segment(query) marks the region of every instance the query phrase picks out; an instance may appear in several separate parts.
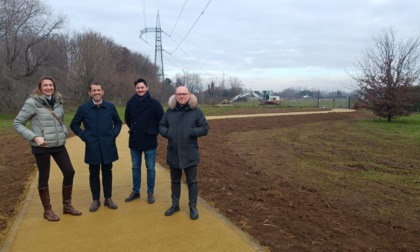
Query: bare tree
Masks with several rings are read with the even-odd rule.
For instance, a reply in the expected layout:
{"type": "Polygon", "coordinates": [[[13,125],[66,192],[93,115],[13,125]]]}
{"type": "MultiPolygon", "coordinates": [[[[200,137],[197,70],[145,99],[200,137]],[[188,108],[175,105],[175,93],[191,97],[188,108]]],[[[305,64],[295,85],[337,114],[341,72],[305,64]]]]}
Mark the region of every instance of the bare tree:
{"type": "Polygon", "coordinates": [[[382,32],[382,34],[374,39],[373,47],[364,51],[356,66],[356,74],[350,74],[358,85],[361,97],[367,108],[371,110],[378,116],[385,118],[390,122],[393,118],[401,116],[409,115],[409,109],[413,104],[413,97],[409,89],[418,82],[420,73],[419,58],[419,48],[420,42],[418,38],[397,42],[395,38],[395,32],[391,29],[387,29],[382,32]]]}
{"type": "Polygon", "coordinates": [[[242,82],[236,77],[230,77],[229,80],[230,88],[229,92],[229,96],[232,97],[240,94],[244,91],[242,87],[242,82]]]}
{"type": "Polygon", "coordinates": [[[94,81],[102,81],[105,85],[105,80],[108,82],[115,70],[112,66],[112,56],[109,39],[94,31],[90,31],[88,32],[74,35],[70,43],[69,53],[70,65],[70,76],[74,83],[74,92],[73,96],[77,96],[86,98],[88,85],[94,81]]]}
{"type": "Polygon", "coordinates": [[[53,36],[61,29],[65,21],[65,16],[59,16],[55,17],[41,0],[0,0],[0,7],[0,36],[2,48],[2,63],[11,71],[15,73],[15,78],[27,77],[33,75],[39,67],[47,64],[53,54],[50,50],[45,50],[44,43],[53,36]]]}
{"type": "Polygon", "coordinates": [[[44,0],[0,0],[0,111],[11,111],[19,108],[40,76],[45,75],[53,76],[59,84],[59,89],[66,97],[66,102],[77,103],[86,98],[88,84],[94,81],[102,82],[105,86],[107,94],[107,98],[123,105],[133,93],[133,81],[141,77],[147,79],[150,85],[150,90],[160,95],[167,93],[163,84],[157,80],[157,69],[148,58],[141,54],[132,52],[109,39],[94,31],[82,33],[76,33],[71,36],[59,33],[65,22],[65,17],[60,15],[56,16],[49,9],[44,0]],[[22,90],[27,90],[27,93],[22,93],[22,90]]]}
{"type": "Polygon", "coordinates": [[[280,91],[280,96],[284,98],[296,98],[299,91],[294,88],[290,87],[285,89],[281,92],[280,91]]]}
{"type": "Polygon", "coordinates": [[[186,86],[192,94],[193,93],[200,93],[203,89],[202,79],[201,78],[199,74],[195,73],[191,74],[187,72],[184,71],[182,75],[178,74],[176,76],[176,81],[175,86],[186,86]]]}
{"type": "Polygon", "coordinates": [[[65,16],[55,16],[41,0],[0,0],[0,106],[2,111],[14,109],[21,105],[26,96],[21,94],[21,90],[28,90],[28,88],[33,88],[33,83],[40,75],[39,70],[45,66],[56,67],[52,62],[58,50],[58,43],[49,43],[53,41],[64,24],[65,20],[65,16]]]}

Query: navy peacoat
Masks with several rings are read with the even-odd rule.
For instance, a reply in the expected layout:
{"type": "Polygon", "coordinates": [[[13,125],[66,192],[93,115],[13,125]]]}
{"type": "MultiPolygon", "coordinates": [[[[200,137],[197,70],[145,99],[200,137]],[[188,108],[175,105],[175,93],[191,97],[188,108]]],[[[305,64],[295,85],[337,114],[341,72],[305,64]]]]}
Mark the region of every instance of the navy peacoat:
{"type": "Polygon", "coordinates": [[[116,138],[119,134],[122,126],[122,122],[113,103],[103,100],[101,105],[97,106],[91,99],[89,101],[79,106],[70,126],[73,132],[85,142],[85,163],[94,165],[101,164],[109,164],[119,159],[116,144],[116,138]],[[83,129],[81,128],[81,124],[83,124],[83,129]]]}
{"type": "Polygon", "coordinates": [[[164,113],[162,106],[159,101],[151,97],[149,92],[147,92],[142,99],[136,94],[126,103],[125,120],[126,124],[129,128],[129,148],[138,151],[142,151],[156,149],[158,144],[157,140],[159,123],[164,113]]]}

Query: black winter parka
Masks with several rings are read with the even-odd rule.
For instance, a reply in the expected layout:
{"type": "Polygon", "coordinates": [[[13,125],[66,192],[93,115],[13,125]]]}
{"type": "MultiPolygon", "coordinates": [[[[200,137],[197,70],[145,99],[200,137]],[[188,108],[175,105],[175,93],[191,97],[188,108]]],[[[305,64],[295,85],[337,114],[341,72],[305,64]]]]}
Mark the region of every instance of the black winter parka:
{"type": "Polygon", "coordinates": [[[159,129],[160,133],[163,137],[168,139],[167,154],[167,163],[170,167],[183,169],[200,163],[198,142],[197,138],[208,134],[209,127],[205,117],[201,110],[197,106],[197,98],[192,93],[187,105],[181,109],[177,107],[177,103],[174,95],[171,96],[168,103],[168,108],[159,124],[159,129]]]}

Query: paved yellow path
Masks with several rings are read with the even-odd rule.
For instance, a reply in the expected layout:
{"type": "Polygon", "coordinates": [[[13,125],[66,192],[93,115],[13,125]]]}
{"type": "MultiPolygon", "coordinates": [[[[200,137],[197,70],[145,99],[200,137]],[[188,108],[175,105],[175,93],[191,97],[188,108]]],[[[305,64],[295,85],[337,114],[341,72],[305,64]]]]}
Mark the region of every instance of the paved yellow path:
{"type": "Polygon", "coordinates": [[[317,111],[296,112],[280,113],[272,113],[252,114],[231,115],[213,116],[206,117],[207,119],[208,120],[214,120],[232,118],[236,118],[257,117],[265,117],[284,116],[299,115],[316,114],[337,113],[355,112],[355,110],[351,109],[331,109],[333,110],[317,111]]]}
{"type": "Polygon", "coordinates": [[[91,196],[88,180],[88,166],[83,162],[84,152],[84,144],[78,137],[69,138],[66,145],[76,171],[74,183],[73,204],[75,208],[83,212],[82,216],[77,217],[62,214],[61,191],[62,176],[56,164],[52,162],[50,182],[51,203],[56,214],[62,219],[58,222],[49,222],[43,219],[43,211],[37,190],[37,175],[34,180],[21,210],[4,244],[0,250],[6,252],[22,252],[93,251],[169,251],[173,252],[180,251],[262,251],[260,246],[219,214],[203,200],[199,198],[198,207],[200,218],[195,221],[190,220],[186,185],[182,186],[180,207],[181,211],[170,217],[164,216],[164,212],[171,205],[170,192],[170,180],[169,171],[158,164],[156,168],[156,184],[155,193],[156,203],[149,205],[146,200],[145,170],[143,165],[142,174],[141,199],[127,203],[123,200],[131,191],[131,161],[128,146],[128,128],[124,125],[121,133],[117,140],[120,159],[114,163],[113,174],[113,199],[118,205],[118,210],[112,210],[102,205],[97,212],[92,213],[88,210],[91,203],[91,196]]]}

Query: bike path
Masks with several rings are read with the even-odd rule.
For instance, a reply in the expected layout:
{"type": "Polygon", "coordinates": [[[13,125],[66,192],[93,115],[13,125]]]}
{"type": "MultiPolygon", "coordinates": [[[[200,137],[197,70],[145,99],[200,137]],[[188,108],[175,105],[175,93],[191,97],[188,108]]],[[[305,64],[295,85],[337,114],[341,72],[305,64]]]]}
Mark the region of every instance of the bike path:
{"type": "Polygon", "coordinates": [[[66,145],[76,172],[74,180],[73,197],[72,203],[75,208],[83,212],[81,216],[62,215],[61,189],[62,174],[53,160],[49,182],[51,202],[54,211],[61,219],[57,222],[50,222],[43,219],[43,211],[37,190],[37,183],[38,175],[34,178],[22,207],[18,214],[1,250],[5,252],[21,252],[92,251],[169,251],[173,252],[180,251],[264,251],[261,247],[246,234],[241,231],[221,215],[204,200],[199,197],[198,206],[200,218],[194,221],[189,219],[188,195],[187,187],[183,184],[181,189],[180,212],[168,217],[164,215],[165,210],[171,205],[170,178],[169,171],[157,163],[156,168],[156,182],[155,195],[156,201],[153,205],[147,203],[145,166],[143,161],[142,174],[141,198],[127,203],[123,201],[131,191],[131,160],[128,145],[128,128],[124,125],[121,133],[117,139],[117,143],[120,159],[113,164],[113,199],[119,209],[113,210],[103,206],[103,197],[101,201],[102,206],[94,213],[89,212],[89,208],[92,201],[88,179],[89,174],[87,165],[83,162],[84,154],[84,143],[77,137],[68,138],[66,145]]]}

